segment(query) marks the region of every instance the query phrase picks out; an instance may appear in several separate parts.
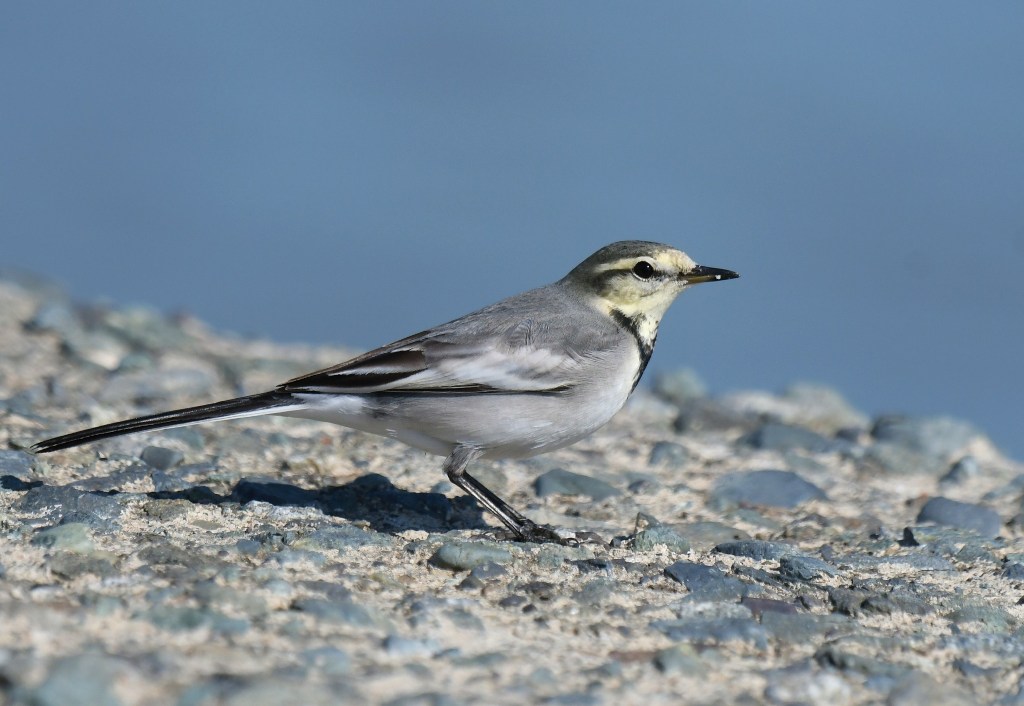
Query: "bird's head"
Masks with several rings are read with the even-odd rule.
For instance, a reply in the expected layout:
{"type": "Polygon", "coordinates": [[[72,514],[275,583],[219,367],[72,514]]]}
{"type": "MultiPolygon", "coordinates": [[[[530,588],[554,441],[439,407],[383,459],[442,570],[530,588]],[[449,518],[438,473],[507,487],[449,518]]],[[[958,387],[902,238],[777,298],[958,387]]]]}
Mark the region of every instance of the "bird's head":
{"type": "Polygon", "coordinates": [[[732,271],[699,265],[683,252],[667,245],[645,241],[621,241],[603,247],[574,268],[561,282],[594,301],[608,313],[616,313],[630,318],[643,317],[656,325],[676,297],[686,288],[695,284],[738,278],[738,274],[732,271]]]}

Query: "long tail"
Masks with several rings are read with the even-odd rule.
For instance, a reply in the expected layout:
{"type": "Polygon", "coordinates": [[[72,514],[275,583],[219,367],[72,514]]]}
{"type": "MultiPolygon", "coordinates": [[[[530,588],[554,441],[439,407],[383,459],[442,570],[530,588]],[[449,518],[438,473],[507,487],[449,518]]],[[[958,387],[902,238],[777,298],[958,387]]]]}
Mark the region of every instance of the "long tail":
{"type": "Polygon", "coordinates": [[[137,432],[185,426],[207,421],[233,419],[282,412],[292,409],[300,409],[306,406],[287,392],[272,391],[209,404],[165,412],[117,422],[74,432],[38,442],[31,449],[37,453],[44,453],[68,448],[104,439],[137,432]]]}

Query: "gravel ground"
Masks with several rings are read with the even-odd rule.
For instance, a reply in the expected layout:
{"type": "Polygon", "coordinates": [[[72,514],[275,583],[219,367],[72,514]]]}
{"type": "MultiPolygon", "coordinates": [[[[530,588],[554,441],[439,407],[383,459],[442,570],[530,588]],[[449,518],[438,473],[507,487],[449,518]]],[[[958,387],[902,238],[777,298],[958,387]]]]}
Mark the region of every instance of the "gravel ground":
{"type": "Polygon", "coordinates": [[[303,420],[261,418],[138,435],[35,458],[25,450],[35,440],[85,426],[269,388],[285,378],[339,361],[352,351],[280,345],[214,333],[192,318],[169,318],[143,309],[76,305],[44,282],[7,276],[0,289],[0,702],[51,706],[135,704],[425,704],[896,704],[1023,703],[1024,466],[1002,456],[981,431],[956,418],[865,417],[829,388],[800,384],[780,394],[756,391],[709,398],[693,374],[680,371],[638,392],[617,419],[585,442],[531,461],[478,464],[478,477],[536,520],[595,533],[595,542],[572,547],[504,542],[494,521],[443,479],[439,460],[388,440],[303,420]]]}

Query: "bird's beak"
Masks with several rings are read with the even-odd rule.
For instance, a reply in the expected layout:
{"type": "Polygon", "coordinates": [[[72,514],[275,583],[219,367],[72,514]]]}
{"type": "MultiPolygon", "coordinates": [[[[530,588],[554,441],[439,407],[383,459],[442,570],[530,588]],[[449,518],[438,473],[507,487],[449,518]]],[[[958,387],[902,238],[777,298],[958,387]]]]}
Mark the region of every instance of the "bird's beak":
{"type": "Polygon", "coordinates": [[[688,284],[694,284],[738,278],[738,273],[729,270],[698,265],[687,272],[680,275],[680,279],[684,280],[688,284]]]}

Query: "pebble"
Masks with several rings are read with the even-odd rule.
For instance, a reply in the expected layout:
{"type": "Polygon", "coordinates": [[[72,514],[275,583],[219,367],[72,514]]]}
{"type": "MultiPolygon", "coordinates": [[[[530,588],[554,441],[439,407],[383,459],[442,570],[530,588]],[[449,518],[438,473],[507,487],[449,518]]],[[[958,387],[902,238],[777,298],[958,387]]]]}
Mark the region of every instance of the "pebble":
{"type": "Polygon", "coordinates": [[[96,528],[111,529],[113,521],[119,518],[125,509],[115,497],[81,490],[70,485],[54,486],[44,484],[29,489],[15,504],[22,513],[41,514],[52,520],[58,520],[72,515],[96,528]]]}
{"type": "Polygon", "coordinates": [[[53,663],[41,684],[23,695],[17,702],[39,706],[121,706],[122,702],[118,696],[115,686],[119,678],[132,669],[124,661],[99,653],[88,652],[59,659],[53,663]]]}
{"type": "Polygon", "coordinates": [[[684,368],[656,375],[654,379],[653,390],[658,397],[678,407],[691,400],[706,397],[707,393],[707,386],[696,371],[684,368]]]}
{"type": "Polygon", "coordinates": [[[982,435],[980,431],[968,422],[948,417],[918,417],[893,415],[879,417],[875,420],[871,429],[871,434],[876,440],[892,443],[927,456],[945,458],[962,449],[974,439],[982,435]]]}
{"type": "Polygon", "coordinates": [[[95,546],[89,534],[88,524],[80,523],[68,523],[42,529],[32,538],[31,544],[49,549],[70,551],[84,553],[92,551],[95,546]]]}
{"type": "Polygon", "coordinates": [[[0,450],[0,476],[11,476],[21,481],[28,481],[32,479],[32,472],[35,465],[35,457],[25,452],[17,450],[0,450]]]}
{"type": "Polygon", "coordinates": [[[702,662],[694,648],[687,644],[680,644],[658,651],[653,658],[653,662],[658,671],[667,674],[699,675],[707,669],[707,665],[702,662]]]}
{"type": "Polygon", "coordinates": [[[747,539],[743,540],[724,542],[713,547],[715,552],[736,556],[744,557],[760,561],[781,559],[783,557],[798,553],[797,548],[789,543],[747,539]]]}
{"type": "Polygon", "coordinates": [[[450,542],[442,545],[434,552],[429,561],[433,566],[454,571],[468,570],[487,565],[497,565],[509,563],[512,559],[512,554],[508,549],[495,543],[475,542],[450,542]]]}
{"type": "Polygon", "coordinates": [[[973,530],[986,537],[994,537],[999,535],[1003,524],[997,512],[987,507],[957,501],[942,497],[932,497],[922,508],[917,517],[917,522],[925,523],[929,522],[952,527],[973,530]]]}
{"type": "Polygon", "coordinates": [[[539,476],[535,481],[534,486],[536,494],[540,497],[547,497],[553,495],[577,495],[589,497],[597,502],[620,494],[620,491],[613,486],[603,481],[584,475],[575,473],[559,468],[555,468],[539,476]]]}
{"type": "Polygon", "coordinates": [[[793,472],[781,470],[757,470],[759,471],[737,472],[724,474],[717,480],[708,497],[708,503],[720,510],[745,505],[792,508],[812,500],[826,500],[826,494],[816,486],[793,472]]]}
{"type": "Polygon", "coordinates": [[[308,549],[320,551],[339,551],[343,552],[371,547],[386,547],[395,545],[395,539],[390,535],[375,531],[371,529],[348,524],[341,524],[319,528],[307,535],[296,539],[292,542],[292,546],[299,549],[308,549]]]}
{"type": "Polygon", "coordinates": [[[977,459],[971,455],[966,455],[961,458],[951,465],[948,472],[939,479],[941,484],[948,485],[960,485],[977,478],[980,472],[980,468],[977,459]]]}
{"type": "Polygon", "coordinates": [[[163,471],[169,470],[183,462],[184,456],[181,452],[174,450],[156,446],[148,446],[141,452],[140,457],[142,461],[152,468],[163,471]]]}
{"type": "Polygon", "coordinates": [[[807,556],[781,556],[780,561],[779,574],[783,579],[795,581],[810,582],[822,575],[831,576],[836,576],[838,573],[836,569],[826,562],[816,558],[807,556]]]}
{"type": "Polygon", "coordinates": [[[648,528],[637,533],[627,542],[632,550],[642,552],[651,550],[660,545],[664,545],[670,552],[684,554],[689,552],[691,547],[689,539],[670,526],[660,524],[648,528]]]}
{"type": "Polygon", "coordinates": [[[648,459],[648,465],[654,466],[663,465],[677,468],[686,465],[690,460],[690,454],[683,445],[674,442],[660,441],[653,446],[648,459]]]}
{"type": "Polygon", "coordinates": [[[815,453],[825,453],[835,449],[835,443],[823,436],[807,428],[783,424],[775,422],[769,422],[741,438],[740,442],[757,449],[777,451],[782,452],[794,450],[800,450],[815,453]]]}

